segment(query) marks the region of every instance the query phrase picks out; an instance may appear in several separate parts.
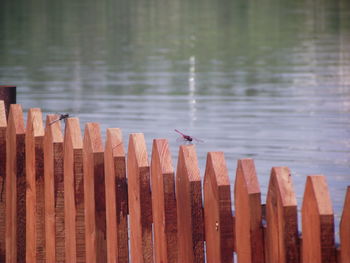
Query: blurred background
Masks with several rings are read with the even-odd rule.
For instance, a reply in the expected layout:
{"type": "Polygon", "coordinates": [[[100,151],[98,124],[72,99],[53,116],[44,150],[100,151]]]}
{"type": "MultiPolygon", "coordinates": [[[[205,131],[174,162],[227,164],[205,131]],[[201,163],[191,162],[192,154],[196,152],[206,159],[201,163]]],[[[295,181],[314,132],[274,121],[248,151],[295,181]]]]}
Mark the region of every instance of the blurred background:
{"type": "Polygon", "coordinates": [[[17,85],[17,100],[26,112],[29,108],[40,107],[44,113],[68,113],[80,119],[82,130],[86,122],[99,122],[104,138],[106,128],[117,127],[122,128],[126,148],[130,132],[143,132],[150,152],[153,138],[167,138],[170,144],[175,168],[179,143],[174,128],[205,141],[196,146],[202,177],[204,172],[207,151],[224,151],[233,192],[236,164],[239,158],[254,158],[262,192],[262,201],[265,202],[271,166],[288,166],[291,170],[300,210],[307,174],[323,174],[327,177],[338,225],[345,196],[346,185],[350,184],[350,2],[346,0],[215,0],[83,0],[65,1],[43,0],[1,0],[0,5],[0,83],[17,85]]]}

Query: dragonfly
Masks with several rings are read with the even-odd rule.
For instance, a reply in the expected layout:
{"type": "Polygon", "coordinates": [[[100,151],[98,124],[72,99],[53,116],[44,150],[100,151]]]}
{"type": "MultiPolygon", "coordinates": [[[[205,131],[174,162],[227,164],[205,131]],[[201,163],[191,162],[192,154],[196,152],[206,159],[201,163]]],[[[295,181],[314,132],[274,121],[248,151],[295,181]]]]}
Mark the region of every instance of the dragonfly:
{"type": "Polygon", "coordinates": [[[57,119],[50,122],[49,125],[51,125],[56,122],[59,121],[68,119],[70,117],[68,113],[64,113],[66,114],[60,114],[58,118],[57,119]]]}
{"type": "Polygon", "coordinates": [[[180,140],[181,139],[184,140],[186,142],[193,143],[194,141],[198,143],[203,143],[204,141],[189,135],[187,135],[183,133],[176,129],[174,131],[180,134],[181,136],[180,140]]]}

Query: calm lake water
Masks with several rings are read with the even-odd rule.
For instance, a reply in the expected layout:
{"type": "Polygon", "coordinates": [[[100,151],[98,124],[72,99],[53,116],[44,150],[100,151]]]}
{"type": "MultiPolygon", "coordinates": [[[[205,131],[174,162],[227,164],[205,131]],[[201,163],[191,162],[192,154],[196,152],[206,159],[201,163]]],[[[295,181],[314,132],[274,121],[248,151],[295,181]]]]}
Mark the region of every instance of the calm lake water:
{"type": "Polygon", "coordinates": [[[178,148],[176,128],[206,141],[196,146],[202,175],[204,171],[206,155],[208,151],[224,151],[232,185],[234,181],[237,158],[254,158],[265,203],[270,170],[272,166],[288,166],[291,170],[300,209],[307,174],[325,174],[327,178],[338,223],[345,196],[346,185],[350,185],[350,0],[302,0],[290,1],[268,0],[257,1],[251,0],[200,0],[139,1],[135,0],[63,1],[44,0],[24,1],[1,0],[0,5],[0,83],[18,86],[18,101],[26,111],[32,107],[40,107],[44,113],[67,112],[80,118],[82,128],[86,122],[99,122],[104,135],[108,127],[122,127],[126,144],[131,132],[144,132],[150,153],[152,138],[169,138],[175,168],[178,148]]]}

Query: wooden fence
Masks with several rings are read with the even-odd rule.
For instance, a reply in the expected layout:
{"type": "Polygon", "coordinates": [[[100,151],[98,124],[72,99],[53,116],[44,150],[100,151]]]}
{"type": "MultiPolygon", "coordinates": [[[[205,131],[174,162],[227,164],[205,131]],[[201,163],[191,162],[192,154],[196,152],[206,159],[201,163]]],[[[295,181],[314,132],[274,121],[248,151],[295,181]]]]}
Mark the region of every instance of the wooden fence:
{"type": "Polygon", "coordinates": [[[151,160],[149,161],[144,137],[142,133],[130,134],[126,156],[120,128],[107,129],[105,146],[102,141],[98,123],[86,123],[83,138],[78,118],[67,118],[63,135],[60,121],[52,123],[58,116],[48,114],[44,128],[41,110],[37,108],[29,109],[25,128],[21,105],[11,104],[8,121],[5,112],[4,102],[0,100],[0,183],[1,191],[0,214],[0,262],[120,262],[206,262],[233,262],[234,251],[239,263],[260,262],[272,263],[295,262],[311,263],[326,262],[350,263],[350,186],[347,190],[340,227],[340,247],[335,247],[334,216],[325,176],[313,175],[307,177],[302,206],[302,227],[298,227],[297,204],[290,171],[287,167],[272,167],[265,206],[262,205],[260,188],[253,159],[238,160],[234,189],[232,192],[223,152],[208,152],[203,185],[200,174],[194,145],[180,145],[175,173],[167,139],[157,139],[153,141],[151,160]],[[302,237],[297,230],[302,228],[302,237]]]}

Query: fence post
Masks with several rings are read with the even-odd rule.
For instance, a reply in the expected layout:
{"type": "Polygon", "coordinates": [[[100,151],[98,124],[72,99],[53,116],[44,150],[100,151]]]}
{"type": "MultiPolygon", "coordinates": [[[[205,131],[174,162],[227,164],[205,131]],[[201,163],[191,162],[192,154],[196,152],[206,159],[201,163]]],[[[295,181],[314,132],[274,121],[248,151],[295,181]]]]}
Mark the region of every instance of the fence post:
{"type": "Polygon", "coordinates": [[[23,119],[23,115],[21,105],[13,104],[10,107],[7,130],[6,143],[6,210],[6,262],[25,262],[26,248],[26,196],[25,160],[25,131],[23,119]]]}
{"type": "Polygon", "coordinates": [[[237,161],[237,167],[235,183],[235,189],[234,194],[235,198],[236,240],[236,245],[238,262],[257,263],[265,263],[264,252],[264,241],[262,225],[261,193],[260,187],[256,173],[254,162],[252,159],[243,159],[237,161]]]}
{"type": "Polygon", "coordinates": [[[5,194],[6,196],[5,188],[6,166],[6,139],[7,121],[4,101],[0,99],[0,263],[5,262],[5,201],[6,203],[5,194]]]}
{"type": "Polygon", "coordinates": [[[176,176],[176,197],[177,203],[178,237],[178,262],[204,262],[204,222],[202,202],[202,196],[201,181],[197,158],[194,145],[180,145],[176,176]]]}
{"type": "Polygon", "coordinates": [[[66,262],[74,263],[77,262],[85,262],[85,232],[84,209],[84,198],[83,175],[83,145],[81,131],[78,118],[68,118],[65,125],[64,144],[64,209],[65,231],[65,250],[66,262]]]}
{"type": "Polygon", "coordinates": [[[52,122],[58,119],[59,115],[47,115],[46,121],[44,141],[44,175],[45,197],[45,236],[46,262],[61,262],[65,261],[64,228],[64,199],[63,154],[63,139],[60,121],[52,122]]]}
{"type": "Polygon", "coordinates": [[[11,104],[16,104],[16,86],[10,86],[0,85],[0,100],[3,100],[4,102],[6,115],[7,119],[9,114],[11,104]]]}
{"type": "Polygon", "coordinates": [[[267,233],[266,244],[267,262],[272,263],[284,263],[299,262],[299,250],[297,216],[297,204],[290,171],[288,167],[273,167],[271,173],[266,204],[266,218],[267,224],[266,235],[267,233]]]}
{"type": "Polygon", "coordinates": [[[340,224],[340,234],[341,252],[340,250],[341,256],[341,261],[339,262],[343,263],[350,262],[350,186],[348,186],[346,195],[344,203],[342,216],[340,224]]]}
{"type": "Polygon", "coordinates": [[[97,123],[86,123],[85,128],[83,146],[84,174],[85,225],[86,227],[86,258],[90,263],[97,262],[102,263],[107,261],[106,229],[106,211],[105,188],[104,163],[104,153],[99,124],[97,123]]]}
{"type": "Polygon", "coordinates": [[[207,156],[206,167],[204,179],[204,210],[205,232],[207,263],[224,262],[233,262],[233,245],[234,241],[233,230],[233,221],[231,203],[231,199],[230,184],[225,160],[223,152],[209,152],[207,156]]]}
{"type": "Polygon", "coordinates": [[[104,155],[106,195],[106,210],[107,244],[107,261],[110,263],[122,262],[127,263],[129,255],[128,242],[128,220],[127,222],[128,209],[126,171],[126,161],[121,129],[115,128],[109,128],[107,131],[105,151],[104,155]]]}
{"type": "Polygon", "coordinates": [[[25,140],[26,148],[25,146],[26,158],[26,181],[27,185],[26,192],[26,262],[43,262],[45,259],[45,225],[44,223],[45,219],[44,215],[45,211],[44,206],[44,163],[43,148],[44,130],[41,110],[38,108],[31,108],[28,113],[25,140]]]}
{"type": "Polygon", "coordinates": [[[164,263],[177,262],[177,217],[175,193],[174,171],[171,158],[168,142],[166,139],[157,139],[153,141],[151,165],[152,202],[152,206],[154,227],[154,238],[155,262],[162,262],[164,263]]]}
{"type": "Polygon", "coordinates": [[[127,164],[128,176],[128,194],[129,214],[130,224],[131,262],[140,262],[144,263],[149,262],[153,262],[152,226],[152,210],[150,182],[150,170],[144,136],[142,133],[135,133],[130,135],[129,139],[127,164]]]}
{"type": "Polygon", "coordinates": [[[336,262],[336,254],[334,236],[334,217],[332,205],[325,177],[321,175],[313,175],[307,177],[302,208],[302,231],[303,235],[302,248],[302,262],[305,263],[321,262],[334,263],[336,262]]]}

